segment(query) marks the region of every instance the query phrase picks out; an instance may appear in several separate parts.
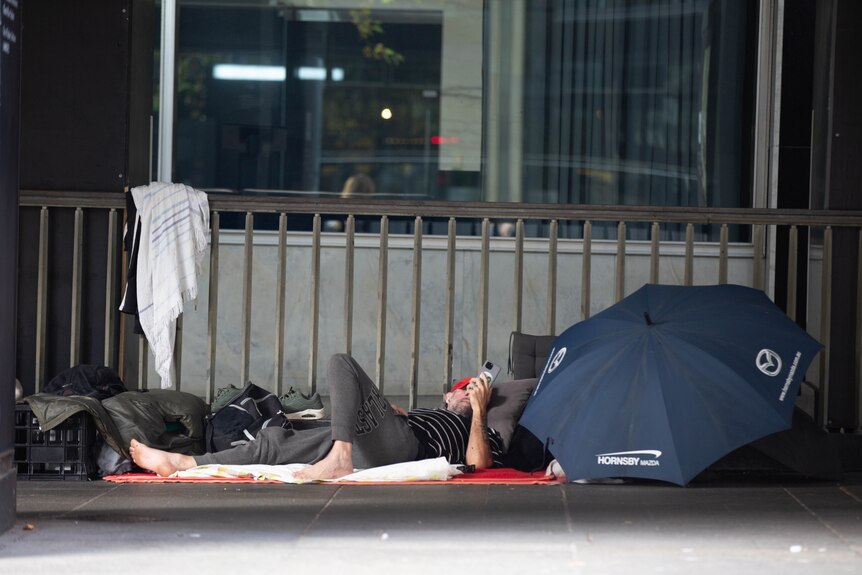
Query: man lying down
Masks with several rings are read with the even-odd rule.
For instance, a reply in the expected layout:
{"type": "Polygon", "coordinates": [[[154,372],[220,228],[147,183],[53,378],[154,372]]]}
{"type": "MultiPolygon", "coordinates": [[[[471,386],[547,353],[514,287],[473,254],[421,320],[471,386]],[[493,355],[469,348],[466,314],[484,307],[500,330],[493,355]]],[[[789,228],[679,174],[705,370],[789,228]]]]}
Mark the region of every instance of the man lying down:
{"type": "Polygon", "coordinates": [[[263,428],[255,440],[227,450],[195,456],[169,452],[149,447],[133,439],[130,445],[130,454],[138,466],[164,476],[205,464],[239,465],[250,464],[279,465],[293,463],[307,463],[312,465],[294,474],[295,478],[302,480],[337,479],[361,469],[429,458],[446,457],[451,464],[467,464],[479,469],[502,466],[503,451],[501,435],[495,430],[487,427],[487,408],[491,395],[490,384],[484,375],[459,381],[444,396],[444,407],[436,409],[418,408],[409,412],[389,403],[358,363],[347,354],[335,354],[330,360],[327,368],[331,405],[331,426],[300,430],[277,428],[263,428]]]}

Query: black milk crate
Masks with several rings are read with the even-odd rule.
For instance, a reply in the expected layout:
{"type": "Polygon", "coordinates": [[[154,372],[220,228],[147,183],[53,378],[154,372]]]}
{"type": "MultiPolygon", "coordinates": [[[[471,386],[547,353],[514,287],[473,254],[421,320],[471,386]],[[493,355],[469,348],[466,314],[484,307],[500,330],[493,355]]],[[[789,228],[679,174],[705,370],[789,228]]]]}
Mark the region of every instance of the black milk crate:
{"type": "Polygon", "coordinates": [[[46,431],[40,430],[39,422],[27,404],[16,404],[15,429],[14,462],[17,469],[17,480],[86,480],[98,477],[97,467],[93,453],[97,432],[91,416],[85,412],[78,412],[53,429],[46,431]]]}

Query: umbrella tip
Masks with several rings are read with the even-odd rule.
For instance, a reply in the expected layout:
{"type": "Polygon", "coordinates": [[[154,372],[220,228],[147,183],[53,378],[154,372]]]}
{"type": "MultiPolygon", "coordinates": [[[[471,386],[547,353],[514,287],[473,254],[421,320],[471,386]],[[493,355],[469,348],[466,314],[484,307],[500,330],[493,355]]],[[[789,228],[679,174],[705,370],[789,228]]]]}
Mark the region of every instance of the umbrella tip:
{"type": "Polygon", "coordinates": [[[649,312],[644,312],[643,314],[647,325],[650,326],[654,325],[652,320],[648,313],[649,312]]]}

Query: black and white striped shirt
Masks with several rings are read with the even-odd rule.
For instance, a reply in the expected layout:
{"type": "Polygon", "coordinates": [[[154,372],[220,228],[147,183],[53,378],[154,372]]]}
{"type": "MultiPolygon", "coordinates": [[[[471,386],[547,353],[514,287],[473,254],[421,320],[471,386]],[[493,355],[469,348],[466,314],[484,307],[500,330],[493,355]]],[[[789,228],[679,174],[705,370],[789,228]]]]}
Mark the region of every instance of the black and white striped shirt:
{"type": "MultiPolygon", "coordinates": [[[[466,460],[466,454],[470,431],[471,419],[443,409],[415,408],[408,413],[408,423],[420,444],[420,451],[418,459],[445,457],[451,464],[464,464],[466,460]]],[[[498,432],[492,428],[488,428],[489,445],[494,467],[501,467],[503,456],[502,439],[498,432]]]]}

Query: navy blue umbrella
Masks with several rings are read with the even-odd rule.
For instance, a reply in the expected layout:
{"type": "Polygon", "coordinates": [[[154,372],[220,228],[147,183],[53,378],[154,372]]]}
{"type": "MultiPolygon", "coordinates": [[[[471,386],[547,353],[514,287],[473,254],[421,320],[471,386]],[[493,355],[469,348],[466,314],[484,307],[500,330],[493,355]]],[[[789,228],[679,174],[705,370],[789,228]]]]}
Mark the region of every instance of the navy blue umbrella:
{"type": "Polygon", "coordinates": [[[663,480],[683,485],[723,455],[756,439],[790,427],[794,404],[802,378],[821,345],[793,322],[761,291],[737,285],[695,286],[646,285],[604,311],[567,329],[555,341],[544,369],[520,421],[550,448],[570,479],[633,477],[663,480]]]}

